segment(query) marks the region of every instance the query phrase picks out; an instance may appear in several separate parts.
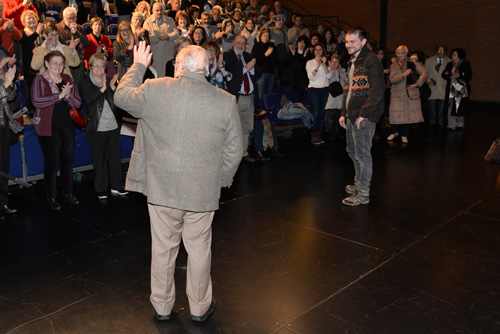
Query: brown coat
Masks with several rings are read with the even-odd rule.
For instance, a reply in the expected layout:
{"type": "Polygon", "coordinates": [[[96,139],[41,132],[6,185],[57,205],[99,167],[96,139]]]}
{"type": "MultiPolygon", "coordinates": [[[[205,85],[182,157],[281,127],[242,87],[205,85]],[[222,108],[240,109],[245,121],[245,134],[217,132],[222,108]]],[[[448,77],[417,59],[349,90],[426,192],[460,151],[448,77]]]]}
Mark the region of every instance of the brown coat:
{"type": "Polygon", "coordinates": [[[389,78],[391,85],[391,96],[389,110],[389,120],[390,124],[410,124],[422,122],[424,121],[421,108],[421,104],[419,88],[427,81],[427,73],[424,67],[419,63],[415,61],[416,68],[420,76],[417,82],[417,88],[407,88],[406,83],[406,77],[403,73],[407,70],[407,63],[404,64],[404,68],[402,70],[396,60],[394,58],[390,68],[390,74],[389,78]]]}

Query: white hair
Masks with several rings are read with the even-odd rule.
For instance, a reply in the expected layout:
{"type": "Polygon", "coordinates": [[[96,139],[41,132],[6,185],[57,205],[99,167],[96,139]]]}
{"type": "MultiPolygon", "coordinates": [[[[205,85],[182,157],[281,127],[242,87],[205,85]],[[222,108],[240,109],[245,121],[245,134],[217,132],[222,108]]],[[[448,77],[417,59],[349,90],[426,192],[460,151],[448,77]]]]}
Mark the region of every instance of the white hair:
{"type": "Polygon", "coordinates": [[[209,59],[207,51],[203,48],[198,46],[190,45],[185,47],[180,50],[176,57],[176,61],[178,66],[182,66],[182,70],[186,70],[194,73],[201,74],[205,76],[209,73],[209,59]]]}
{"type": "Polygon", "coordinates": [[[63,18],[70,14],[74,14],[76,17],[77,13],[77,10],[73,7],[70,6],[66,7],[63,11],[63,18]]]}

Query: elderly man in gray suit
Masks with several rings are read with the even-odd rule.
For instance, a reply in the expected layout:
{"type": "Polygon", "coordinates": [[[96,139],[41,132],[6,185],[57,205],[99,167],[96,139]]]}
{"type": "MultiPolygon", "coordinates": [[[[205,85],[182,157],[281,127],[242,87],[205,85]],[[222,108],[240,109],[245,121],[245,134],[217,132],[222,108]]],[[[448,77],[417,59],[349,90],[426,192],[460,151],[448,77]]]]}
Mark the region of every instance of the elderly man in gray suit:
{"type": "Polygon", "coordinates": [[[141,42],[134,50],[134,64],[123,77],[115,93],[115,104],[139,119],[136,138],[126,182],[126,189],[142,193],[147,196],[151,225],[152,240],[151,301],[158,320],[169,320],[175,300],[175,287],[174,280],[175,264],[181,238],[188,254],[186,291],[193,321],[204,321],[215,311],[216,303],[212,296],[212,287],[210,274],[211,262],[211,227],[214,211],[218,209],[221,187],[229,187],[242,157],[242,133],[235,96],[211,85],[205,79],[209,62],[207,51],[197,46],[187,46],[176,56],[175,78],[163,78],[148,80],[142,84],[144,74],[151,60],[150,47],[141,42]]]}

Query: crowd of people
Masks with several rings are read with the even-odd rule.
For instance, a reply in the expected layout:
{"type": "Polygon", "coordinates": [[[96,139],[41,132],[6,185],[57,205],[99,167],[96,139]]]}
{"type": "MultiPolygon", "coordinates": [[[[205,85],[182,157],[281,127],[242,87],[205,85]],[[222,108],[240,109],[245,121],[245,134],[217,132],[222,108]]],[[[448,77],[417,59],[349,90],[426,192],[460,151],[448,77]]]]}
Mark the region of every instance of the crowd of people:
{"type": "MultiPolygon", "coordinates": [[[[234,95],[237,99],[243,137],[243,161],[251,163],[282,156],[273,124],[262,111],[264,96],[279,87],[296,93],[300,101],[307,100],[314,122],[310,128],[312,145],[322,145],[326,139],[346,136],[340,122],[342,106],[349,97],[343,93],[349,90],[349,66],[351,57],[344,32],[336,36],[330,28],[305,26],[303,15],[289,13],[283,9],[280,1],[275,1],[273,6],[259,4],[258,0],[185,0],[153,1],[115,0],[114,7],[118,17],[116,36],[111,35],[110,15],[113,9],[112,3],[105,0],[92,1],[89,16],[80,0],[65,2],[59,23],[47,16],[47,2],[42,0],[25,0],[14,7],[4,11],[4,2],[0,2],[2,21],[0,58],[5,72],[17,65],[17,74],[23,76],[26,87],[26,103],[45,158],[44,176],[48,201],[53,209],[60,209],[55,188],[55,176],[60,165],[63,182],[63,201],[75,204],[79,202],[72,192],[70,174],[74,147],[74,126],[67,110],[84,106],[83,112],[88,121],[86,131],[96,172],[95,191],[104,200],[109,192],[124,195],[123,180],[117,179],[119,148],[117,144],[122,113],[113,103],[113,92],[133,63],[133,48],[144,40],[151,48],[152,60],[143,79],[174,76],[177,54],[188,45],[202,46],[209,55],[209,71],[206,77],[211,84],[234,95]],[[250,135],[253,131],[255,155],[248,152],[250,135]],[[87,23],[90,30],[88,34],[82,25],[87,23]]],[[[388,61],[384,51],[369,41],[365,44],[369,51],[376,54],[384,69],[386,110],[391,125],[390,142],[400,136],[403,143],[408,143],[410,125],[424,121],[424,109],[428,110],[429,126],[447,126],[451,130],[463,128],[468,109],[472,71],[463,49],[454,49],[448,59],[446,46],[438,46],[436,55],[425,60],[420,52],[412,53],[403,45],[398,47],[394,58],[388,61]]],[[[8,212],[7,200],[0,197],[0,202],[8,212]]],[[[8,124],[9,115],[4,113],[3,128],[8,124]]],[[[8,159],[2,156],[2,165],[8,159]]]]}

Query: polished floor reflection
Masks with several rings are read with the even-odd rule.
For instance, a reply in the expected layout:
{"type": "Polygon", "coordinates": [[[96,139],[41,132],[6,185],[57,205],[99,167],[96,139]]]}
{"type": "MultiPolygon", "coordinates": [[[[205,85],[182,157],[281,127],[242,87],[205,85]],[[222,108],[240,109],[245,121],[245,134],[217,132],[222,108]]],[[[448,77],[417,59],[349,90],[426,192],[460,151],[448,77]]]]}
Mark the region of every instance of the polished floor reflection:
{"type": "Polygon", "coordinates": [[[232,189],[222,191],[222,204],[214,219],[212,280],[218,309],[206,323],[198,325],[191,322],[185,290],[186,253],[182,250],[177,263],[177,297],[173,320],[159,324],[149,303],[150,233],[146,200],[142,195],[112,196],[105,202],[99,201],[92,190],[92,172],[84,173],[82,182],[75,185],[75,194],[82,203],[78,206],[64,206],[60,212],[51,211],[45,201],[42,181],[28,189],[11,188],[10,203],[21,211],[0,222],[0,333],[17,334],[76,333],[235,333],[239,334],[280,333],[499,333],[500,326],[500,166],[484,162],[483,157],[494,139],[500,135],[498,105],[476,104],[464,131],[448,132],[423,126],[411,128],[410,144],[373,140],[374,169],[371,204],[354,208],[342,206],[343,187],[353,179],[353,169],[342,142],[330,142],[320,147],[312,147],[306,133],[300,130],[281,140],[284,159],[253,165],[241,164],[232,189]]]}

